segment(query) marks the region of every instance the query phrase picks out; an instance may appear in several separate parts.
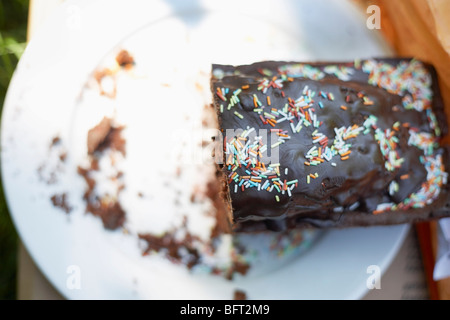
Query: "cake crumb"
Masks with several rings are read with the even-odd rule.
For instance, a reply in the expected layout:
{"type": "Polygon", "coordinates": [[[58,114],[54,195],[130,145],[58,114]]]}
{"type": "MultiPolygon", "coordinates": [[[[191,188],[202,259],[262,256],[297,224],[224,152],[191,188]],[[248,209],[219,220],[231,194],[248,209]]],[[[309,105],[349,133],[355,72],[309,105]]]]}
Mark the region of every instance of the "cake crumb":
{"type": "Polygon", "coordinates": [[[99,201],[92,201],[88,202],[87,207],[87,211],[96,216],[100,217],[103,223],[104,228],[108,230],[114,230],[122,227],[125,221],[125,217],[126,213],[122,208],[119,202],[115,201],[110,201],[103,199],[99,201]]]}
{"type": "Polygon", "coordinates": [[[237,289],[234,291],[234,295],[233,299],[236,300],[247,300],[246,294],[243,290],[237,289]]]}
{"type": "Polygon", "coordinates": [[[67,199],[67,194],[65,193],[61,193],[63,194],[56,194],[51,197],[51,200],[54,206],[59,208],[61,209],[68,214],[69,213],[72,211],[72,207],[68,204],[67,199]]]}
{"type": "MultiPolygon", "coordinates": [[[[115,176],[108,178],[114,183],[118,183],[117,194],[113,196],[96,194],[95,189],[97,182],[93,177],[91,172],[100,170],[99,163],[100,159],[105,155],[105,150],[110,150],[118,152],[125,156],[125,152],[126,142],[121,133],[124,127],[117,127],[113,125],[113,120],[109,118],[105,117],[96,126],[89,130],[87,140],[88,154],[90,162],[89,166],[85,168],[78,166],[78,174],[84,178],[87,188],[83,196],[86,206],[85,210],[95,216],[99,217],[102,221],[105,229],[114,230],[122,227],[126,219],[126,213],[118,200],[119,193],[126,187],[121,181],[124,173],[119,170],[115,176]]],[[[113,166],[115,161],[114,157],[110,155],[113,166]]]]}
{"type": "Polygon", "coordinates": [[[50,143],[50,148],[52,148],[57,145],[61,143],[61,138],[59,136],[55,136],[52,140],[51,145],[50,143]]]}
{"type": "Polygon", "coordinates": [[[44,182],[49,185],[56,184],[58,181],[58,174],[64,171],[64,163],[67,158],[67,152],[64,147],[62,143],[62,139],[56,134],[52,139],[49,145],[48,154],[46,159],[37,169],[37,173],[39,180],[44,182]]]}
{"type": "Polygon", "coordinates": [[[88,131],[87,143],[88,149],[88,154],[93,154],[98,148],[101,144],[106,138],[111,129],[112,125],[111,124],[111,119],[104,117],[97,125],[88,131]]]}
{"type": "Polygon", "coordinates": [[[126,50],[122,50],[117,54],[116,58],[116,62],[122,67],[126,69],[129,69],[133,67],[135,63],[134,59],[130,53],[126,50]]]}

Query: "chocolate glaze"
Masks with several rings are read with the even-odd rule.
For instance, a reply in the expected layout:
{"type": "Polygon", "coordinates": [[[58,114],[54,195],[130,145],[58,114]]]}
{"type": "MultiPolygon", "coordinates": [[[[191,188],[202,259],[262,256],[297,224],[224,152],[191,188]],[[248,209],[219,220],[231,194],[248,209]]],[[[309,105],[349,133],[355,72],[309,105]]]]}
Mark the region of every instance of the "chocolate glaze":
{"type": "MultiPolygon", "coordinates": [[[[284,81],[282,88],[269,87],[265,93],[257,89],[261,81],[279,74],[280,67],[298,62],[267,61],[243,66],[214,65],[211,86],[219,121],[219,126],[227,140],[226,131],[250,128],[271,130],[271,126],[262,123],[258,113],[254,112],[254,95],[264,103],[270,97],[270,107],[266,106],[267,111],[272,107],[280,108],[288,102],[287,97],[297,99],[306,86],[316,93],[321,91],[334,94],[334,101],[315,96],[314,111],[321,123],[319,131],[330,138],[330,145],[335,135],[334,129],[356,125],[361,126],[371,114],[378,118],[377,127],[383,130],[390,129],[398,122],[405,124],[394,130],[398,141],[396,151],[404,161],[400,167],[393,170],[386,170],[385,159],[373,134],[360,134],[352,139],[351,156],[345,161],[333,157],[336,166],[332,166],[330,161],[326,161],[317,166],[305,166],[305,154],[314,146],[312,134],[316,127],[304,127],[278,148],[280,168],[288,168],[288,175],[280,175],[288,181],[298,179],[298,187],[292,190],[292,196],[279,194],[279,202],[272,193],[251,188],[234,192],[231,185],[229,192],[236,231],[281,230],[305,226],[326,227],[403,223],[450,214],[448,207],[448,185],[443,187],[435,205],[419,209],[408,209],[407,215],[400,212],[387,212],[373,214],[378,204],[389,202],[399,203],[420,189],[427,177],[427,171],[419,160],[424,151],[408,144],[410,128],[434,135],[434,130],[430,126],[426,113],[405,109],[402,105],[402,97],[377,86],[368,84],[369,75],[360,69],[353,69],[353,74],[345,82],[328,73],[318,81],[300,77],[284,81]],[[226,98],[230,99],[234,90],[245,87],[239,94],[239,102],[230,110],[223,106],[224,102],[216,93],[217,88],[230,88],[226,98]],[[392,181],[398,182],[398,191],[392,194],[387,191],[392,181]],[[357,93],[362,93],[374,103],[366,105],[357,93]],[[318,173],[318,178],[306,183],[305,177],[310,174],[318,173]],[[316,105],[320,100],[324,104],[322,109],[316,105]],[[243,116],[237,117],[234,110],[243,116]],[[345,110],[341,109],[342,104],[346,106],[345,110]],[[402,179],[406,174],[408,179],[402,179]]],[[[434,94],[431,104],[443,135],[447,132],[443,105],[433,68],[425,64],[433,80],[432,87],[434,94]]],[[[319,68],[332,65],[353,67],[353,63],[320,63],[308,64],[319,68]]],[[[277,123],[276,128],[291,132],[289,121],[277,123]]],[[[444,154],[446,165],[448,160],[445,150],[437,147],[433,154],[444,154]]],[[[378,59],[386,63],[397,64],[401,59],[378,59]]],[[[238,168],[235,172],[245,176],[245,168],[238,168]]],[[[224,173],[227,177],[230,173],[227,166],[223,166],[224,173]]],[[[269,154],[271,144],[269,135],[269,154]]]]}

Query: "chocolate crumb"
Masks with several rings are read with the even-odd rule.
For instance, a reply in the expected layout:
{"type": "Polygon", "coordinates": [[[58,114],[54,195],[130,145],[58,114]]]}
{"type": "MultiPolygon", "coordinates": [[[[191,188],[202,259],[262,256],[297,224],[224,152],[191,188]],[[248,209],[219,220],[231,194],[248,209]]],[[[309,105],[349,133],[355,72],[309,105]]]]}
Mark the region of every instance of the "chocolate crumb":
{"type": "MultiPolygon", "coordinates": [[[[105,229],[113,230],[123,226],[126,214],[116,197],[102,196],[97,195],[94,191],[96,183],[95,179],[91,178],[90,172],[99,170],[99,161],[105,150],[114,150],[120,152],[125,156],[125,140],[121,135],[123,127],[114,127],[111,119],[104,117],[101,122],[89,131],[87,141],[90,164],[87,168],[78,167],[78,174],[83,177],[87,185],[87,189],[83,197],[86,203],[86,211],[101,218],[105,229]]],[[[123,176],[123,171],[118,171],[117,175],[111,179],[114,181],[120,180],[123,176]]],[[[119,193],[124,189],[124,185],[120,184],[117,191],[119,193]]]]}
{"type": "Polygon", "coordinates": [[[234,275],[237,274],[246,275],[249,269],[250,269],[250,265],[247,263],[238,261],[234,261],[232,266],[225,275],[225,278],[229,280],[232,280],[234,275]]]}
{"type": "Polygon", "coordinates": [[[52,164],[52,161],[46,161],[41,164],[37,169],[37,173],[40,180],[48,184],[48,185],[55,184],[58,180],[58,174],[64,170],[62,163],[66,161],[67,153],[61,145],[63,140],[58,136],[54,136],[49,144],[48,157],[52,159],[56,156],[60,161],[52,164]]]}
{"type": "Polygon", "coordinates": [[[67,152],[62,152],[59,156],[59,158],[61,162],[65,162],[67,158],[67,152]]]}
{"type": "MultiPolygon", "coordinates": [[[[85,211],[101,218],[105,229],[113,230],[123,226],[126,214],[119,202],[100,197],[94,194],[94,190],[96,182],[89,174],[92,170],[96,170],[99,168],[92,168],[96,166],[97,162],[96,160],[91,164],[91,168],[86,169],[78,166],[78,174],[83,177],[87,185],[87,189],[84,194],[83,198],[86,202],[86,207],[85,211]]],[[[119,192],[123,189],[119,188],[119,192]]]]}
{"type": "Polygon", "coordinates": [[[120,127],[112,127],[108,133],[105,139],[98,147],[96,151],[102,152],[106,149],[110,149],[118,151],[119,151],[124,157],[126,153],[125,148],[125,144],[126,144],[125,140],[122,136],[122,130],[125,128],[122,126],[120,127]]]}
{"type": "Polygon", "coordinates": [[[84,194],[83,199],[86,200],[90,199],[92,194],[95,187],[96,181],[88,175],[90,171],[91,170],[80,167],[78,167],[77,170],[78,174],[82,176],[84,179],[87,185],[87,189],[84,194]]]}
{"type": "Polygon", "coordinates": [[[51,197],[51,200],[54,206],[59,208],[61,209],[68,214],[69,213],[72,211],[72,207],[68,204],[67,199],[67,194],[65,193],[61,193],[63,194],[56,194],[51,197]]]}
{"type": "Polygon", "coordinates": [[[89,201],[88,202],[86,210],[91,213],[95,216],[97,216],[101,218],[104,228],[110,230],[114,230],[122,226],[125,221],[125,212],[122,208],[119,202],[115,201],[110,202],[108,201],[102,201],[98,199],[89,201]]]}
{"type": "Polygon", "coordinates": [[[126,69],[129,69],[133,67],[135,63],[134,59],[130,54],[129,52],[125,50],[122,50],[117,54],[116,59],[117,63],[122,67],[126,69]]]}
{"type": "Polygon", "coordinates": [[[88,154],[93,154],[98,148],[101,143],[103,143],[111,129],[112,125],[111,124],[111,119],[104,117],[99,124],[98,124],[93,128],[88,131],[87,145],[88,147],[88,154]]]}
{"type": "Polygon", "coordinates": [[[99,159],[95,158],[92,158],[90,164],[90,170],[94,171],[98,171],[100,170],[99,163],[99,159]]]}
{"type": "Polygon", "coordinates": [[[99,124],[98,124],[93,128],[89,130],[87,139],[88,153],[90,156],[97,152],[102,152],[107,149],[115,150],[121,152],[125,157],[125,140],[122,136],[122,130],[125,128],[122,126],[116,127],[112,125],[112,120],[106,117],[104,117],[99,124]]]}
{"type": "MultiPolygon", "coordinates": [[[[212,235],[209,243],[206,243],[198,237],[191,234],[187,229],[187,217],[185,217],[183,225],[177,229],[167,231],[161,235],[156,235],[147,233],[137,235],[146,245],[142,253],[144,256],[156,252],[163,253],[170,260],[175,263],[185,264],[190,269],[201,263],[201,254],[195,246],[196,243],[207,244],[213,252],[215,249],[214,242],[219,233],[212,235]],[[184,234],[184,238],[178,237],[179,233],[184,234]],[[179,252],[185,252],[182,254],[179,252]]],[[[244,276],[248,271],[251,265],[234,259],[231,267],[226,270],[222,270],[215,268],[211,269],[211,274],[223,275],[224,278],[228,280],[232,280],[234,275],[238,273],[244,276]]],[[[216,227],[216,233],[221,229],[216,227]]]]}
{"type": "Polygon", "coordinates": [[[60,144],[61,140],[62,139],[58,136],[55,136],[52,140],[50,147],[51,148],[59,144],[60,144]]]}
{"type": "Polygon", "coordinates": [[[233,299],[236,300],[247,300],[246,293],[243,291],[239,289],[237,289],[234,291],[234,295],[233,299]]]}
{"type": "MultiPolygon", "coordinates": [[[[200,262],[200,254],[195,247],[195,242],[202,242],[199,238],[190,234],[187,230],[183,239],[179,239],[176,235],[177,231],[173,230],[171,231],[166,231],[163,235],[143,234],[138,234],[139,238],[145,241],[146,245],[143,255],[147,255],[153,252],[164,252],[167,258],[176,263],[185,263],[189,270],[200,262]],[[182,248],[185,253],[184,255],[180,254],[182,248]]],[[[186,229],[186,225],[187,219],[185,219],[182,229],[186,229]]]]}

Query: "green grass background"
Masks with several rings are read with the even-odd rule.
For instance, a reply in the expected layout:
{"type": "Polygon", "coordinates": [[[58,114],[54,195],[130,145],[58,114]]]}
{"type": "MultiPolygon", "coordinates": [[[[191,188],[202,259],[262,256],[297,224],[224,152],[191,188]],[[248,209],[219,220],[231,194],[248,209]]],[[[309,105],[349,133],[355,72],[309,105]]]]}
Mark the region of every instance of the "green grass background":
{"type": "MultiPolygon", "coordinates": [[[[0,0],[0,112],[2,111],[5,97],[10,80],[13,74],[19,59],[26,46],[26,38],[29,0],[0,0]]],[[[0,182],[0,300],[13,300],[17,298],[17,253],[18,237],[14,226],[12,222],[4,196],[3,187],[0,182]]]]}

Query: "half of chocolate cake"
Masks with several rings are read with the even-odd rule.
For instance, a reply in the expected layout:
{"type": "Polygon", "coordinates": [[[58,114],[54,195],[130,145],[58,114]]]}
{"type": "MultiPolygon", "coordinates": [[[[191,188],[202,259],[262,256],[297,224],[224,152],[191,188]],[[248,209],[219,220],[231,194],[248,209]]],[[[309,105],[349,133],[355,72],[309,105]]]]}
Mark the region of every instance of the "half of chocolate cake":
{"type": "Polygon", "coordinates": [[[233,214],[235,231],[282,230],[304,227],[340,227],[396,224],[427,220],[450,215],[448,172],[449,168],[448,147],[441,146],[441,139],[447,132],[446,118],[435,71],[432,66],[416,59],[376,59],[329,63],[310,63],[267,61],[241,66],[213,65],[211,87],[223,141],[223,154],[219,156],[233,214]]]}

